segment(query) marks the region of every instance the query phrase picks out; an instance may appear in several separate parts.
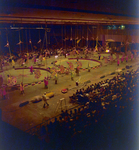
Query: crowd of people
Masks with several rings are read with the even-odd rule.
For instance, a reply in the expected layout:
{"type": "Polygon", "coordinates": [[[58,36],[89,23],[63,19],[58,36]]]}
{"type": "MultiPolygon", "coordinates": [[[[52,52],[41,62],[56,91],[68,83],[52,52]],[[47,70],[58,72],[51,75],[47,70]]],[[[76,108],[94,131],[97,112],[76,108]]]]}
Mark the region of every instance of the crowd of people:
{"type": "MultiPolygon", "coordinates": [[[[80,54],[81,53],[85,55],[85,59],[89,53],[90,54],[93,50],[94,53],[96,50],[97,49],[84,47],[82,48],[77,48],[73,47],[71,48],[63,49],[65,48],[57,49],[47,49],[40,51],[33,51],[29,52],[15,53],[5,55],[1,55],[0,58],[0,63],[1,71],[5,65],[6,66],[10,64],[13,66],[11,67],[15,67],[15,63],[17,64],[26,66],[27,63],[28,65],[28,60],[31,59],[34,64],[39,63],[40,63],[44,60],[42,59],[48,57],[50,58],[53,55],[64,55],[66,57],[68,55],[73,55],[75,56],[80,54]]],[[[135,59],[139,51],[132,49],[130,55],[129,53],[125,55],[125,52],[122,52],[123,54],[121,58],[121,60],[118,56],[116,59],[117,59],[117,65],[118,65],[124,61],[124,58],[127,62],[129,58],[133,59],[133,56],[135,59]]],[[[98,60],[100,60],[101,56],[101,52],[105,52],[100,49],[102,48],[98,48],[97,53],[98,51],[98,60]]],[[[106,62],[110,61],[112,62],[114,60],[112,56],[113,55],[110,55],[108,59],[106,56],[105,60],[106,62]]],[[[110,52],[112,53],[110,54],[114,53],[116,52],[110,52]]]]}
{"type": "MultiPolygon", "coordinates": [[[[125,129],[128,125],[131,131],[133,127],[131,125],[130,119],[134,118],[129,118],[132,111],[137,114],[137,106],[139,99],[137,91],[138,87],[139,67],[136,71],[131,70],[130,72],[120,74],[116,76],[111,79],[107,79],[98,83],[93,84],[89,86],[85,89],[81,89],[74,94],[75,101],[78,101],[78,95],[83,95],[84,102],[79,105],[78,109],[62,111],[61,115],[58,117],[56,117],[54,122],[50,122],[47,126],[42,126],[40,133],[42,137],[43,136],[47,135],[47,139],[51,143],[58,147],[66,143],[71,144],[70,146],[77,145],[77,139],[73,138],[75,137],[77,138],[80,133],[84,134],[89,136],[87,140],[92,141],[89,137],[90,136],[90,130],[95,135],[100,135],[102,136],[100,132],[103,132],[105,138],[102,139],[109,145],[114,144],[111,138],[114,138],[114,136],[118,136],[115,138],[120,145],[120,140],[125,141],[119,138],[121,134],[125,134],[120,137],[126,138],[130,142],[133,137],[126,137],[128,133],[126,133],[125,129]],[[99,131],[103,129],[104,131],[99,131]],[[83,131],[89,132],[87,133],[83,131]],[[116,132],[120,132],[119,134],[116,132]]],[[[134,124],[137,123],[137,120],[134,120],[134,124]]],[[[130,136],[134,136],[131,133],[130,136]]],[[[92,139],[95,141],[97,141],[96,139],[92,139]]],[[[99,143],[101,141],[98,139],[99,143]]],[[[90,143],[90,147],[91,145],[93,143],[90,143]]],[[[135,135],[134,138],[135,141],[135,135]]],[[[109,147],[111,150],[110,146],[109,147]]]]}

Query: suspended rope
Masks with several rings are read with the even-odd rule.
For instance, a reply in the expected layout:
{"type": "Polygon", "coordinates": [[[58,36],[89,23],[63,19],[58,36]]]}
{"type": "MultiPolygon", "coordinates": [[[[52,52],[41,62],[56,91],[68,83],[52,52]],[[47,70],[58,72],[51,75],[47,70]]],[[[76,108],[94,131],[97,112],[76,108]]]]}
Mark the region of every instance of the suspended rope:
{"type": "Polygon", "coordinates": [[[11,52],[9,43],[8,38],[8,32],[6,28],[6,32],[7,44],[6,43],[5,47],[8,47],[10,56],[11,58],[11,52]]]}
{"type": "Polygon", "coordinates": [[[47,48],[47,23],[45,27],[45,32],[46,44],[46,50],[47,48]]]}
{"type": "Polygon", "coordinates": [[[88,32],[89,30],[91,34],[91,38],[90,43],[92,39],[93,40],[94,39],[93,34],[89,27],[88,28],[88,32]]]}
{"type": "Polygon", "coordinates": [[[93,45],[93,49],[94,47],[94,26],[93,28],[92,31],[93,29],[92,33],[93,45]]]}
{"type": "Polygon", "coordinates": [[[82,37],[82,47],[84,47],[84,26],[82,26],[81,39],[82,37]]]}
{"type": "Polygon", "coordinates": [[[56,41],[58,48],[59,46],[59,44],[57,40],[55,34],[53,29],[53,31],[54,37],[56,41]]]}
{"type": "Polygon", "coordinates": [[[75,28],[75,49],[76,47],[76,38],[77,40],[76,33],[76,25],[75,28]]]}
{"type": "Polygon", "coordinates": [[[95,50],[98,51],[98,29],[99,27],[97,25],[97,29],[96,38],[96,43],[95,50]]]}
{"type": "Polygon", "coordinates": [[[21,41],[20,32],[20,28],[19,31],[19,43],[16,44],[19,45],[20,53],[20,57],[21,55],[21,41]]]}
{"type": "Polygon", "coordinates": [[[50,44],[50,32],[48,35],[48,42],[46,43],[50,44]]]}
{"type": "Polygon", "coordinates": [[[24,42],[23,34],[23,30],[21,31],[22,35],[21,33],[22,37],[21,35],[21,40],[23,44],[22,46],[23,46],[22,48],[24,52],[24,42]]]}
{"type": "Polygon", "coordinates": [[[46,31],[44,34],[44,36],[42,46],[41,52],[42,52],[44,45],[46,35],[46,31]]]}
{"type": "Polygon", "coordinates": [[[78,38],[79,40],[78,33],[78,24],[77,27],[77,31],[76,29],[77,35],[76,47],[78,48],[78,38]]]}
{"type": "Polygon", "coordinates": [[[29,30],[29,42],[31,46],[31,51],[33,52],[32,42],[31,38],[30,29],[29,30]]]}
{"type": "Polygon", "coordinates": [[[80,32],[79,30],[80,36],[80,40],[79,43],[80,41],[80,46],[83,46],[81,45],[82,37],[82,26],[80,26],[80,32]]]}
{"type": "Polygon", "coordinates": [[[27,54],[28,52],[28,43],[27,34],[27,30],[25,30],[26,32],[25,31],[26,35],[26,44],[27,54]]]}
{"type": "Polygon", "coordinates": [[[103,29],[103,25],[102,28],[102,35],[103,35],[102,39],[103,37],[102,42],[102,44],[103,50],[106,44],[105,39],[105,30],[103,29]]]}
{"type": "Polygon", "coordinates": [[[24,74],[24,70],[23,68],[22,75],[22,82],[23,84],[24,74]]]}
{"type": "Polygon", "coordinates": [[[112,33],[111,31],[112,37],[113,40],[113,31],[114,31],[112,27],[112,26],[111,24],[111,29],[112,33]]]}
{"type": "MultiPolygon", "coordinates": [[[[107,34],[107,38],[108,40],[109,34],[109,30],[107,26],[107,31],[106,36],[107,34]]],[[[105,47],[106,50],[110,48],[109,47],[107,40],[106,42],[106,49],[105,47]]]]}
{"type": "Polygon", "coordinates": [[[66,48],[66,39],[67,41],[66,32],[66,24],[65,27],[65,50],[66,48]]]}
{"type": "MultiPolygon", "coordinates": [[[[7,44],[3,47],[7,47],[9,50],[10,57],[11,59],[11,54],[9,41],[8,40],[8,32],[6,28],[6,32],[7,44]]],[[[8,74],[6,75],[10,75],[10,72],[8,71],[7,64],[4,63],[5,67],[6,65],[6,70],[2,72],[4,73],[5,71],[5,74],[7,70],[8,74]]]]}
{"type": "Polygon", "coordinates": [[[87,49],[88,47],[88,24],[87,27],[87,40],[86,38],[87,42],[87,49]]]}
{"type": "Polygon", "coordinates": [[[88,47],[90,47],[90,43],[92,38],[92,33],[88,25],[88,47]],[[91,38],[89,38],[90,36],[89,36],[89,33],[91,33],[91,38]],[[90,32],[89,32],[90,31],[90,32]],[[89,40],[90,39],[90,40],[89,40]]]}
{"type": "Polygon", "coordinates": [[[63,25],[61,29],[62,39],[62,50],[63,48],[63,25]]]}
{"type": "Polygon", "coordinates": [[[70,40],[72,44],[73,47],[73,43],[72,34],[72,24],[71,27],[71,35],[70,40]]]}
{"type": "Polygon", "coordinates": [[[40,29],[39,32],[39,39],[37,43],[40,44],[40,50],[41,48],[41,42],[40,33],[40,29]]]}

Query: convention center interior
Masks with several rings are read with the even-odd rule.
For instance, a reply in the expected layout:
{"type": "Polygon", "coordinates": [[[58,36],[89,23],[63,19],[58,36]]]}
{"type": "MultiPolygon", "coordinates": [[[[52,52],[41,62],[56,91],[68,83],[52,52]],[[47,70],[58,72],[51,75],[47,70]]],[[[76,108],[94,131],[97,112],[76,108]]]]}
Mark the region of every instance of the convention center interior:
{"type": "Polygon", "coordinates": [[[29,0],[14,1],[8,0],[2,0],[0,6],[0,150],[97,150],[138,150],[139,146],[138,142],[139,138],[139,97],[138,93],[139,85],[138,81],[139,73],[139,2],[135,0],[124,1],[116,0],[111,1],[105,0],[69,0],[65,1],[61,0],[29,0]]]}

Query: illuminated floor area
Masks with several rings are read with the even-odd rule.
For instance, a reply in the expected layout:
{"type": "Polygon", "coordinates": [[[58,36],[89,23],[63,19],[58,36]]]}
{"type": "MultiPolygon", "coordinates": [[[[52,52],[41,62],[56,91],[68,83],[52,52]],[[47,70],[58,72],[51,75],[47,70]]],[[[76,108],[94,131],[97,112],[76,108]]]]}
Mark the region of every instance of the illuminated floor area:
{"type": "MultiPolygon", "coordinates": [[[[49,81],[48,88],[49,89],[44,89],[44,83],[32,85],[25,87],[25,95],[21,95],[19,90],[17,90],[7,93],[7,97],[6,100],[4,100],[0,99],[0,107],[2,110],[2,120],[24,131],[36,125],[41,123],[43,119],[44,118],[48,119],[57,115],[60,113],[61,109],[59,107],[56,111],[57,105],[57,101],[58,103],[61,98],[65,98],[66,102],[66,108],[64,103],[62,106],[62,109],[68,108],[67,109],[71,108],[75,106],[75,104],[73,104],[69,103],[69,96],[70,96],[77,91],[76,90],[81,88],[83,87],[83,83],[89,80],[92,82],[88,84],[84,88],[93,83],[96,83],[102,80],[104,80],[108,78],[111,78],[115,75],[109,75],[110,73],[116,71],[114,70],[125,68],[126,65],[130,65],[134,66],[130,69],[138,68],[138,64],[137,60],[129,61],[128,63],[124,62],[118,67],[116,61],[112,64],[104,65],[104,60],[100,60],[102,63],[102,67],[93,70],[93,68],[90,73],[86,70],[80,70],[79,76],[74,75],[74,81],[71,80],[71,78],[70,74],[68,75],[63,75],[65,74],[58,75],[58,84],[55,84],[55,83],[52,77],[49,81]],[[45,108],[43,108],[43,103],[42,101],[38,103],[31,103],[31,100],[36,96],[41,95],[45,92],[54,92],[54,97],[49,99],[48,102],[49,103],[49,107],[45,108]],[[30,103],[22,107],[19,107],[19,104],[28,100],[29,102],[30,103]],[[69,89],[68,93],[64,94],[61,93],[61,90],[65,88],[69,89]],[[80,82],[78,87],[76,86],[75,81],[79,80],[80,77],[80,82]],[[106,75],[103,79],[99,79],[102,75],[106,75]]],[[[34,75],[30,75],[27,69],[25,74],[29,74],[28,76],[29,77],[24,77],[24,81],[28,83],[34,81],[34,75]]],[[[48,59],[47,60],[47,65],[49,66],[53,66],[52,62],[56,59],[52,57],[48,59]]],[[[47,72],[42,72],[42,77],[41,75],[42,80],[45,75],[47,76],[47,72]]],[[[10,72],[14,74],[16,70],[12,69],[11,68],[10,72]]],[[[17,72],[17,75],[19,75],[21,70],[20,69],[18,74],[17,72]]],[[[63,61],[65,58],[62,56],[63,61]]],[[[98,60],[98,58],[95,59],[98,60]]]]}
{"type": "Polygon", "coordinates": [[[17,70],[13,69],[9,71],[5,71],[2,73],[0,73],[1,76],[2,74],[3,80],[4,82],[2,83],[7,84],[7,75],[14,76],[15,76],[17,80],[17,84],[20,84],[22,82],[25,84],[30,83],[37,82],[44,79],[44,77],[46,77],[52,75],[48,72],[43,70],[40,70],[41,75],[40,78],[36,79],[38,78],[35,78],[35,74],[30,74],[30,69],[21,69],[17,70]]]}
{"type": "MultiPolygon", "coordinates": [[[[74,68],[78,68],[77,67],[77,59],[73,59],[71,60],[67,58],[68,59],[61,59],[57,60],[56,65],[62,65],[67,68],[69,67],[69,66],[67,62],[69,62],[73,64],[74,68]]],[[[79,59],[78,61],[81,62],[82,66],[81,68],[88,68],[88,63],[90,67],[94,67],[100,65],[100,63],[92,60],[85,60],[79,59]]]]}

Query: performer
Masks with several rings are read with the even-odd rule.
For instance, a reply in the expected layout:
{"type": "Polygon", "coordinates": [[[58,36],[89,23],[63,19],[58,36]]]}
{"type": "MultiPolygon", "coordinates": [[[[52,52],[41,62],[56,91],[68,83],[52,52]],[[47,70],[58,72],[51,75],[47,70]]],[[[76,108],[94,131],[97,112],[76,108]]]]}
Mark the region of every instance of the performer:
{"type": "Polygon", "coordinates": [[[25,53],[24,58],[25,64],[27,60],[27,53],[26,55],[25,53]]]}
{"type": "Polygon", "coordinates": [[[47,55],[50,59],[50,51],[49,52],[48,50],[47,55]]]}
{"type": "Polygon", "coordinates": [[[71,80],[75,80],[73,79],[74,75],[73,71],[72,70],[71,73],[71,80]]]}
{"type": "Polygon", "coordinates": [[[47,51],[45,51],[45,59],[47,56],[47,51]]]}
{"type": "Polygon", "coordinates": [[[76,71],[76,75],[79,76],[79,68],[77,66],[76,71]]]}
{"type": "Polygon", "coordinates": [[[106,56],[105,58],[105,62],[107,65],[108,61],[108,58],[106,56]]]}
{"type": "Polygon", "coordinates": [[[79,68],[78,57],[77,58],[77,66],[76,71],[76,75],[79,76],[79,68]]]}
{"type": "Polygon", "coordinates": [[[15,68],[15,62],[13,58],[12,61],[12,67],[15,68]]]}
{"type": "Polygon", "coordinates": [[[128,54],[126,57],[126,62],[128,62],[128,54]]]}
{"type": "Polygon", "coordinates": [[[88,62],[88,72],[90,72],[90,64],[88,62]]]}
{"type": "Polygon", "coordinates": [[[101,56],[100,52],[99,55],[99,61],[101,57],[101,56]]]}
{"type": "Polygon", "coordinates": [[[119,57],[117,60],[117,66],[119,66],[120,62],[119,57]]]}
{"type": "Polygon", "coordinates": [[[78,86],[80,81],[81,77],[76,81],[76,86],[78,86]]]}
{"type": "Polygon", "coordinates": [[[114,56],[110,55],[110,63],[111,65],[113,61],[113,57],[114,56]]]}
{"type": "Polygon", "coordinates": [[[66,53],[67,52],[63,51],[63,55],[65,56],[66,59],[66,53]]]}
{"type": "Polygon", "coordinates": [[[55,75],[55,84],[57,84],[58,77],[57,76],[57,72],[55,75]]]}
{"type": "Polygon", "coordinates": [[[27,54],[27,58],[29,58],[29,53],[27,51],[26,56],[27,54]]]}
{"type": "Polygon", "coordinates": [[[42,54],[40,54],[39,59],[41,62],[42,63],[43,58],[42,54]]]}
{"type": "Polygon", "coordinates": [[[78,62],[79,58],[77,55],[77,60],[78,62]]]}
{"type": "Polygon", "coordinates": [[[25,59],[21,58],[21,66],[25,65],[24,64],[24,60],[25,59]]]}
{"type": "Polygon", "coordinates": [[[24,86],[22,81],[20,85],[20,90],[21,94],[25,94],[24,91],[24,86]]]}
{"type": "Polygon", "coordinates": [[[3,64],[1,60],[0,61],[0,67],[2,71],[3,69],[3,64]]]}
{"type": "Polygon", "coordinates": [[[133,53],[131,53],[131,62],[133,58],[133,53]]]}
{"type": "Polygon", "coordinates": [[[36,64],[36,56],[34,56],[34,64],[36,64]]]}
{"type": "Polygon", "coordinates": [[[76,82],[76,86],[80,85],[79,84],[77,80],[76,82]]]}
{"type": "Polygon", "coordinates": [[[124,56],[122,56],[121,58],[121,62],[122,64],[124,60],[124,56]]]}
{"type": "Polygon", "coordinates": [[[33,66],[31,66],[30,69],[30,74],[33,74],[33,66]]]}
{"type": "Polygon", "coordinates": [[[6,90],[4,86],[3,85],[2,92],[3,100],[7,99],[6,98],[6,90]]]}
{"type": "Polygon", "coordinates": [[[44,83],[46,90],[48,87],[48,80],[45,76],[44,78],[44,83]]]}
{"type": "Polygon", "coordinates": [[[9,85],[11,81],[11,76],[9,75],[7,75],[7,85],[9,85]]]}
{"type": "Polygon", "coordinates": [[[46,93],[44,93],[43,97],[42,95],[42,100],[44,101],[43,108],[45,108],[46,103],[48,107],[49,105],[47,101],[49,99],[46,97],[46,93]]]}

